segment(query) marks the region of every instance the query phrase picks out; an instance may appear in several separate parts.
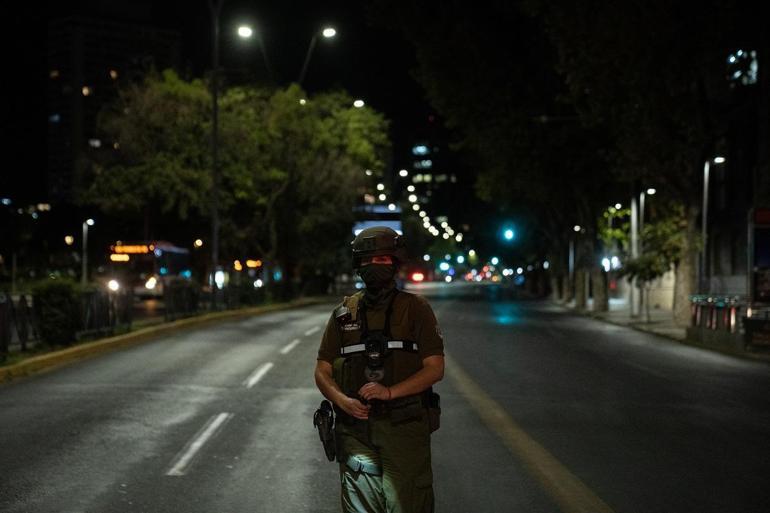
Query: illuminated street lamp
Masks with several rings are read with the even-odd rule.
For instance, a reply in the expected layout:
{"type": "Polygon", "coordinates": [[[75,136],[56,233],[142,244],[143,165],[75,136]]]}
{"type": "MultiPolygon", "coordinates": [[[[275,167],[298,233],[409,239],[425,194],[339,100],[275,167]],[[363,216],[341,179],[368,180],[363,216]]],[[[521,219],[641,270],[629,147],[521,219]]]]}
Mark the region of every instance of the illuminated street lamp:
{"type": "MultiPolygon", "coordinates": [[[[702,220],[702,247],[700,259],[699,274],[699,285],[703,292],[708,292],[710,287],[706,285],[706,273],[707,269],[706,265],[707,251],[708,221],[708,208],[709,190],[710,168],[711,161],[707,160],[704,165],[703,195],[702,212],[701,218],[702,220]]],[[[725,163],[726,159],[720,155],[712,159],[714,164],[721,164],[725,163]]]]}
{"type": "MultiPolygon", "coordinates": [[[[304,80],[309,62],[312,54],[316,45],[319,32],[316,32],[311,39],[299,77],[298,84],[301,85],[304,80]]],[[[334,38],[337,34],[336,30],[332,27],[324,27],[320,33],[324,39],[329,39],[334,38]]]]}
{"type": "Polygon", "coordinates": [[[88,277],[88,252],[87,248],[88,240],[88,231],[89,227],[94,225],[95,223],[93,219],[89,218],[82,223],[82,228],[83,240],[82,244],[81,273],[81,283],[84,287],[87,283],[88,277]]]}
{"type": "Polygon", "coordinates": [[[358,99],[353,102],[353,106],[356,108],[361,108],[365,106],[365,102],[363,100],[359,99],[358,99]]]}

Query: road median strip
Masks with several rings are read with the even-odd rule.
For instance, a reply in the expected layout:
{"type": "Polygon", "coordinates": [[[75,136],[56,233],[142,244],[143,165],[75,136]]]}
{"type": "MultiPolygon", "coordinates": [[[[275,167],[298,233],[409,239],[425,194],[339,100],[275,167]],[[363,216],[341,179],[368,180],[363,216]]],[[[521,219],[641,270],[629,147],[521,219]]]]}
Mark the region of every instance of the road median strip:
{"type": "Polygon", "coordinates": [[[330,300],[322,298],[307,298],[290,302],[218,312],[214,312],[138,329],[128,333],[88,342],[28,358],[14,364],[0,367],[0,384],[9,382],[106,352],[143,343],[164,336],[217,323],[239,320],[254,316],[300,307],[322,304],[330,300]]]}

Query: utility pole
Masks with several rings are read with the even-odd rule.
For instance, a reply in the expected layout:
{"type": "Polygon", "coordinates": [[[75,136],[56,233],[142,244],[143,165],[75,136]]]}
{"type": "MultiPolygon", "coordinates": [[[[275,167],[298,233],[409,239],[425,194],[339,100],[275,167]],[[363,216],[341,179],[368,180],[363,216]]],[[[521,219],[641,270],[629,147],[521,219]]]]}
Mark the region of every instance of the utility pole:
{"type": "Polygon", "coordinates": [[[218,101],[219,61],[219,21],[221,10],[224,0],[208,0],[212,18],[212,71],[211,80],[212,114],[211,146],[212,158],[211,223],[212,234],[211,267],[210,280],[212,295],[212,310],[216,307],[218,288],[215,279],[219,264],[219,233],[220,229],[219,208],[219,194],[220,178],[218,156],[218,101]]]}

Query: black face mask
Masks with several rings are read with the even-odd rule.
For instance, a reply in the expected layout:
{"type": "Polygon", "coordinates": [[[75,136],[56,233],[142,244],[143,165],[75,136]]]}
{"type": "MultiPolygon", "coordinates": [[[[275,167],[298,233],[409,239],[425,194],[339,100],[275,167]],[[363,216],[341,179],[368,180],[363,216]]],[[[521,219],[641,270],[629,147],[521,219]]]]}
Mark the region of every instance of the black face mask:
{"type": "Polygon", "coordinates": [[[385,288],[391,283],[395,276],[396,268],[393,264],[369,264],[358,269],[358,273],[365,284],[367,289],[375,291],[385,288]]]}

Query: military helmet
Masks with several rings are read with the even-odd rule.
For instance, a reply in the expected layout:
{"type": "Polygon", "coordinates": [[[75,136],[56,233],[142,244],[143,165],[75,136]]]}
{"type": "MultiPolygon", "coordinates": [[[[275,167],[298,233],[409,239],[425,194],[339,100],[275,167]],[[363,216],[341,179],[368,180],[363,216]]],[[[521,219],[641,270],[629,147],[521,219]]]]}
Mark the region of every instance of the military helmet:
{"type": "Polygon", "coordinates": [[[384,226],[375,226],[362,230],[352,242],[353,269],[360,268],[361,260],[368,257],[388,255],[396,259],[399,263],[405,261],[407,257],[404,238],[391,228],[384,226]]]}

